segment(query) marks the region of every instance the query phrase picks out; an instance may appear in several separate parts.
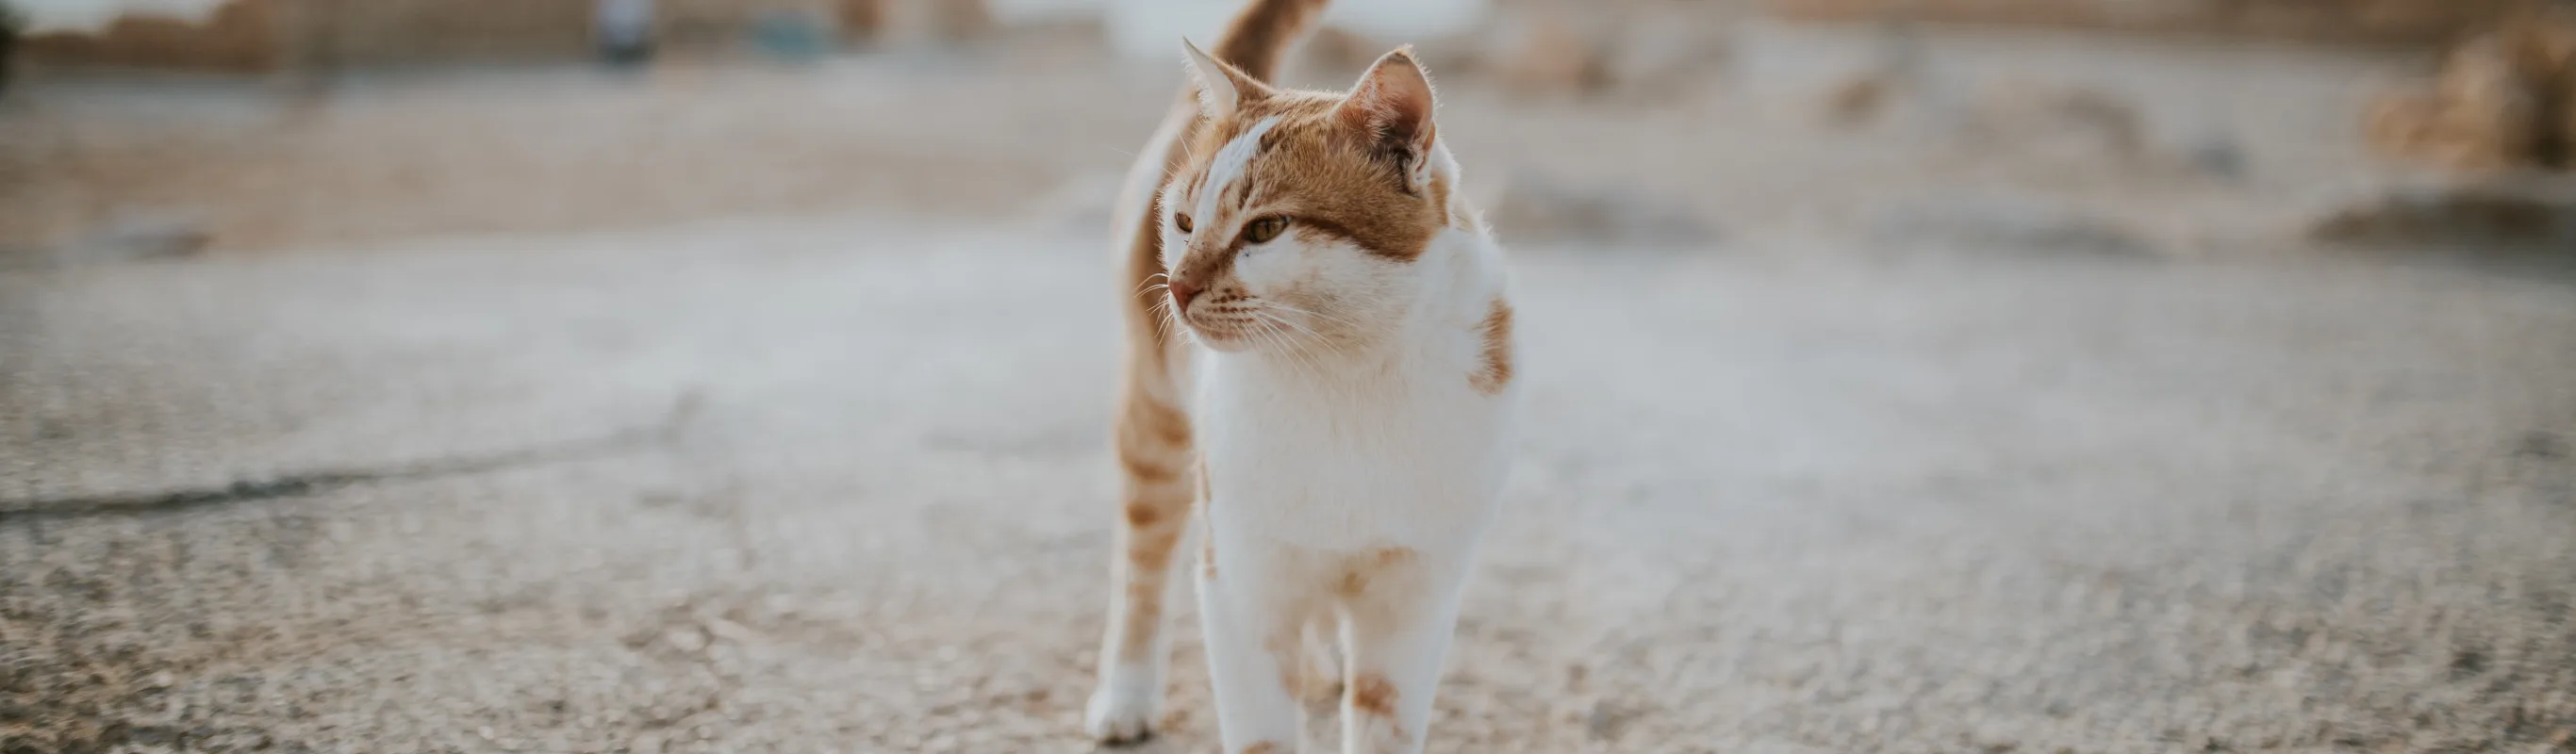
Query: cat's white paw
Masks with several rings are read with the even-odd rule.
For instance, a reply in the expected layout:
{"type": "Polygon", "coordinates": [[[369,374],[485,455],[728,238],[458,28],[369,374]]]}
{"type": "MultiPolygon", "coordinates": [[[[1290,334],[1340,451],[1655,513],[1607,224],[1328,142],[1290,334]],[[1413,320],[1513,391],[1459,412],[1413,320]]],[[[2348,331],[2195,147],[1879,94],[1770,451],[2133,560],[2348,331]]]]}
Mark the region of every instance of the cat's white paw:
{"type": "Polygon", "coordinates": [[[1161,701],[1159,690],[1146,684],[1106,681],[1099,686],[1088,701],[1085,720],[1087,732],[1100,743],[1115,745],[1137,743],[1150,738],[1161,701]]]}

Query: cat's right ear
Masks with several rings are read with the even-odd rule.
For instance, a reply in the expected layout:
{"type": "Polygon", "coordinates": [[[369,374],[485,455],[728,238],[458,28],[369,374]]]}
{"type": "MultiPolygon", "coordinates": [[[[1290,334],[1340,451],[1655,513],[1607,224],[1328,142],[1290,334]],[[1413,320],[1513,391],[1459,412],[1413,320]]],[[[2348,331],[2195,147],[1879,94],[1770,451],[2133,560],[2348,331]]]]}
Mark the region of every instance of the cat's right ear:
{"type": "Polygon", "coordinates": [[[1436,136],[1433,115],[1436,104],[1431,84],[1408,45],[1387,53],[1369,68],[1334,112],[1345,125],[1371,138],[1379,154],[1390,156],[1404,173],[1407,187],[1418,191],[1428,185],[1431,178],[1432,154],[1436,136]]]}
{"type": "Polygon", "coordinates": [[[1233,115],[1248,101],[1264,96],[1269,92],[1266,85],[1228,64],[1213,58],[1185,38],[1183,42],[1189,68],[1203,113],[1207,118],[1220,119],[1233,115]]]}

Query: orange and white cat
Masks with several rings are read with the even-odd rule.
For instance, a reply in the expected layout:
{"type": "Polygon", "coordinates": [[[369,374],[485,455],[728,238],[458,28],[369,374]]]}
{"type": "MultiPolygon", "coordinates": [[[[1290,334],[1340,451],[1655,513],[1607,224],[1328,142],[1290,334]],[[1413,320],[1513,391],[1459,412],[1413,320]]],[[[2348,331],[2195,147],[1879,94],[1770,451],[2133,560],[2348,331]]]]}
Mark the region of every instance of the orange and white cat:
{"type": "Polygon", "coordinates": [[[1298,749],[1308,707],[1339,703],[1343,752],[1420,752],[1475,548],[1499,497],[1515,395],[1512,324],[1503,253],[1458,190],[1458,168],[1435,128],[1433,89],[1407,48],[1386,54],[1346,94],[1279,89],[1267,83],[1283,51],[1320,13],[1322,0],[1253,0],[1208,54],[1185,44],[1196,96],[1176,106],[1132,173],[1120,210],[1128,265],[1128,360],[1115,446],[1126,475],[1116,590],[1086,725],[1104,742],[1145,738],[1159,713],[1168,651],[1162,631],[1167,577],[1196,501],[1203,532],[1196,582],[1225,754],[1285,754],[1298,749]]]}

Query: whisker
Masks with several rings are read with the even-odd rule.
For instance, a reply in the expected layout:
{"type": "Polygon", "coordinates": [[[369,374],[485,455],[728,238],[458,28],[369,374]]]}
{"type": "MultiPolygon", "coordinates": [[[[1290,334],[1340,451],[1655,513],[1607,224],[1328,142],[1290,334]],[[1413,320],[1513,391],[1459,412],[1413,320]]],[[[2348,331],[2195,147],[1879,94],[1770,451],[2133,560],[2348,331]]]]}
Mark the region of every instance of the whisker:
{"type": "MultiPolygon", "coordinates": [[[[1256,320],[1256,323],[1262,325],[1258,328],[1250,330],[1251,334],[1273,349],[1285,352],[1292,357],[1294,352],[1279,342],[1276,329],[1267,323],[1256,320]]],[[[1306,372],[1303,364],[1292,359],[1289,364],[1301,373],[1306,372]]],[[[1305,375],[1305,380],[1314,381],[1314,376],[1310,373],[1305,375]]]]}
{"type": "MultiPolygon", "coordinates": [[[[1263,314],[1282,324],[1297,328],[1309,337],[1310,342],[1325,348],[1334,356],[1348,359],[1350,355],[1337,341],[1325,337],[1313,329],[1264,310],[1263,314]]],[[[1296,307],[1264,301],[1265,305],[1288,311],[1312,314],[1296,307]]]]}
{"type": "Polygon", "coordinates": [[[1310,328],[1266,311],[1260,311],[1261,314],[1281,324],[1293,327],[1311,337],[1321,339],[1321,334],[1310,328]]]}
{"type": "Polygon", "coordinates": [[[1293,365],[1297,366],[1310,382],[1319,384],[1323,383],[1324,366],[1312,359],[1311,354],[1296,346],[1281,326],[1293,324],[1267,311],[1256,309],[1252,311],[1264,332],[1272,336],[1265,339],[1284,352],[1293,365]]]}
{"type": "Polygon", "coordinates": [[[1168,298],[1163,298],[1153,303],[1149,308],[1149,314],[1155,316],[1158,337],[1169,337],[1175,325],[1179,324],[1171,311],[1171,306],[1168,298]]]}
{"type": "MultiPolygon", "coordinates": [[[[1355,330],[1363,330],[1368,329],[1346,319],[1308,310],[1293,306],[1265,300],[1264,304],[1281,310],[1320,318],[1342,324],[1355,330]]],[[[1333,339],[1326,338],[1311,328],[1302,327],[1313,339],[1338,357],[1349,358],[1351,354],[1343,348],[1343,344],[1333,339]]]]}
{"type": "Polygon", "coordinates": [[[1360,327],[1357,323],[1341,317],[1330,315],[1264,299],[1261,303],[1271,307],[1298,314],[1317,317],[1353,327],[1360,327]]]}

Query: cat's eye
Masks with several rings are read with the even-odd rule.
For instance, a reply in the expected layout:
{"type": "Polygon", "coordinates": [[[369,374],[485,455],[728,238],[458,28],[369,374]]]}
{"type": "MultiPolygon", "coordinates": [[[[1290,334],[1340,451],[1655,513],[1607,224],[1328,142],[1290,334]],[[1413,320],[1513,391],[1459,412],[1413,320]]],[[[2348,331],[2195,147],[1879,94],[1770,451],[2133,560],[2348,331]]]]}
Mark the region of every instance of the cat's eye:
{"type": "Polygon", "coordinates": [[[1244,228],[1243,237],[1246,242],[1254,244],[1265,243],[1277,237],[1287,228],[1289,221],[1286,217],[1272,216],[1254,220],[1244,228]]]}
{"type": "Polygon", "coordinates": [[[1186,214],[1175,214],[1173,221],[1177,230],[1183,233],[1188,233],[1193,232],[1193,224],[1191,218],[1186,214]]]}

